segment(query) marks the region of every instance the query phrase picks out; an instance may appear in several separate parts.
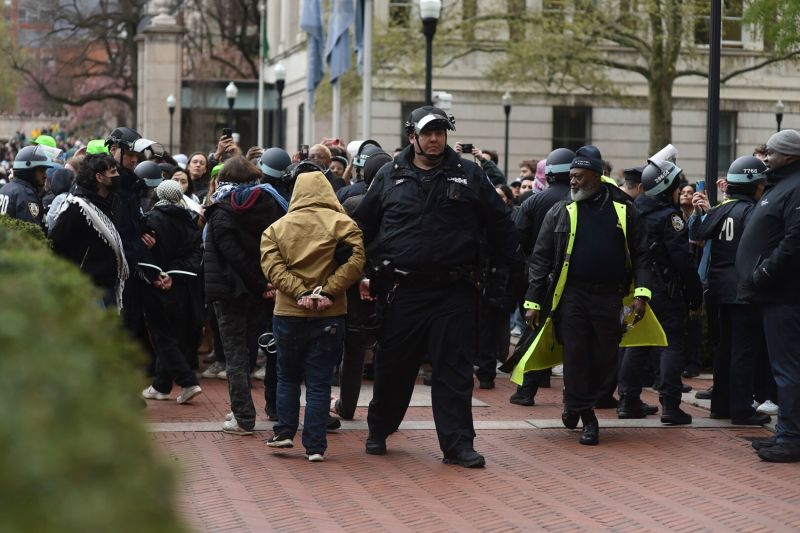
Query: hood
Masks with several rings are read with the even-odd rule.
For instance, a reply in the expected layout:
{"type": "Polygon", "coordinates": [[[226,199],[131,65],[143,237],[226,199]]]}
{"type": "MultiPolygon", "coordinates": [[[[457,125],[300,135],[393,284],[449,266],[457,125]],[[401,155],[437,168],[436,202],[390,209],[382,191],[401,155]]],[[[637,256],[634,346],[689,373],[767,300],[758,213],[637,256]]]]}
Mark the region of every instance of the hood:
{"type": "Polygon", "coordinates": [[[322,172],[309,172],[300,174],[296,179],[288,211],[291,213],[299,210],[313,207],[330,209],[344,214],[344,210],[337,198],[330,183],[326,177],[322,172]]]}

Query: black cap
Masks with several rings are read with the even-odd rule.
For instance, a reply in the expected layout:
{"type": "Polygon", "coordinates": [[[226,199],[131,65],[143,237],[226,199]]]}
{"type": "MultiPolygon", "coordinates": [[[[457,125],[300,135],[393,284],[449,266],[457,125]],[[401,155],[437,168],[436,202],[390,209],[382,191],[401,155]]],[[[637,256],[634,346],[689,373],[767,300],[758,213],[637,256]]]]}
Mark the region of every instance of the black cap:
{"type": "Polygon", "coordinates": [[[641,183],[642,179],[642,173],[645,167],[633,167],[631,168],[624,169],[623,174],[624,180],[636,183],[641,183]]]}

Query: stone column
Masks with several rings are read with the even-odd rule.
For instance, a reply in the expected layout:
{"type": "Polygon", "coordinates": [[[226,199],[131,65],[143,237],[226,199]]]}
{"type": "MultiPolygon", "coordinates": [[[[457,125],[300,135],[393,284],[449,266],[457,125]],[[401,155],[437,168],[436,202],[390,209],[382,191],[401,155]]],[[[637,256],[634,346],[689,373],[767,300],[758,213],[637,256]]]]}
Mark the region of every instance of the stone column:
{"type": "Polygon", "coordinates": [[[150,12],[158,13],[153,18],[151,24],[144,28],[137,37],[138,45],[138,81],[137,122],[138,130],[144,137],[162,144],[169,150],[169,125],[170,117],[165,99],[171,94],[176,98],[176,107],[173,119],[173,142],[176,154],[181,152],[181,109],[182,105],[181,90],[182,68],[182,42],[185,28],[177,24],[175,17],[168,14],[168,9],[163,1],[150,1],[150,12]]]}

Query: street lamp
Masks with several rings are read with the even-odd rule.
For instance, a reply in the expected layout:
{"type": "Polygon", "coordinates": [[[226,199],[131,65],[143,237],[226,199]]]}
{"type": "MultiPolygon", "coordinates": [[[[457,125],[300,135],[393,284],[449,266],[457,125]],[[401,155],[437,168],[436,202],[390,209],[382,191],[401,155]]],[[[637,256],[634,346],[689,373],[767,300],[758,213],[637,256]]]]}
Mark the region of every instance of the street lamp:
{"type": "Polygon", "coordinates": [[[781,125],[784,113],[785,106],[781,99],[775,104],[775,114],[777,125],[777,131],[781,131],[781,125]]]}
{"type": "Polygon", "coordinates": [[[167,105],[169,114],[169,150],[171,154],[174,153],[173,140],[173,124],[174,114],[176,106],[176,99],[173,94],[169,94],[166,100],[167,105]]]}
{"type": "MultiPolygon", "coordinates": [[[[277,110],[278,141],[277,145],[280,147],[284,147],[283,116],[283,110],[282,95],[285,87],[286,69],[281,61],[274,66],[273,70],[275,81],[275,87],[278,95],[277,104],[278,109],[277,110]]],[[[306,112],[310,112],[308,109],[306,112]]]]}
{"type": "Polygon", "coordinates": [[[432,105],[432,44],[441,10],[442,3],[441,0],[419,0],[419,8],[423,26],[423,31],[426,41],[425,83],[425,99],[426,105],[432,105]]]}
{"type": "Polygon", "coordinates": [[[504,163],[504,173],[508,178],[509,143],[509,129],[510,113],[512,105],[512,95],[507,90],[501,98],[505,116],[505,139],[504,148],[505,152],[504,163]]]}
{"type": "Polygon", "coordinates": [[[238,94],[238,89],[236,85],[232,81],[225,87],[225,92],[228,103],[228,123],[230,128],[234,130],[234,115],[233,110],[234,104],[238,94]]]}

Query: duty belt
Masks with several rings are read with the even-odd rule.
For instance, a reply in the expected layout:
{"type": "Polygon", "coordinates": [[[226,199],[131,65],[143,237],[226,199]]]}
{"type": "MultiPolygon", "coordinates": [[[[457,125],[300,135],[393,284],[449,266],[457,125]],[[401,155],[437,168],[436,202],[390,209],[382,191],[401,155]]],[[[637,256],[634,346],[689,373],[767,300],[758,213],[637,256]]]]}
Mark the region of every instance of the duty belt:
{"type": "Polygon", "coordinates": [[[475,284],[477,280],[477,276],[474,272],[466,270],[449,270],[427,271],[413,271],[394,268],[392,274],[396,283],[406,286],[436,286],[444,284],[452,284],[461,281],[466,281],[470,283],[475,284]]]}

